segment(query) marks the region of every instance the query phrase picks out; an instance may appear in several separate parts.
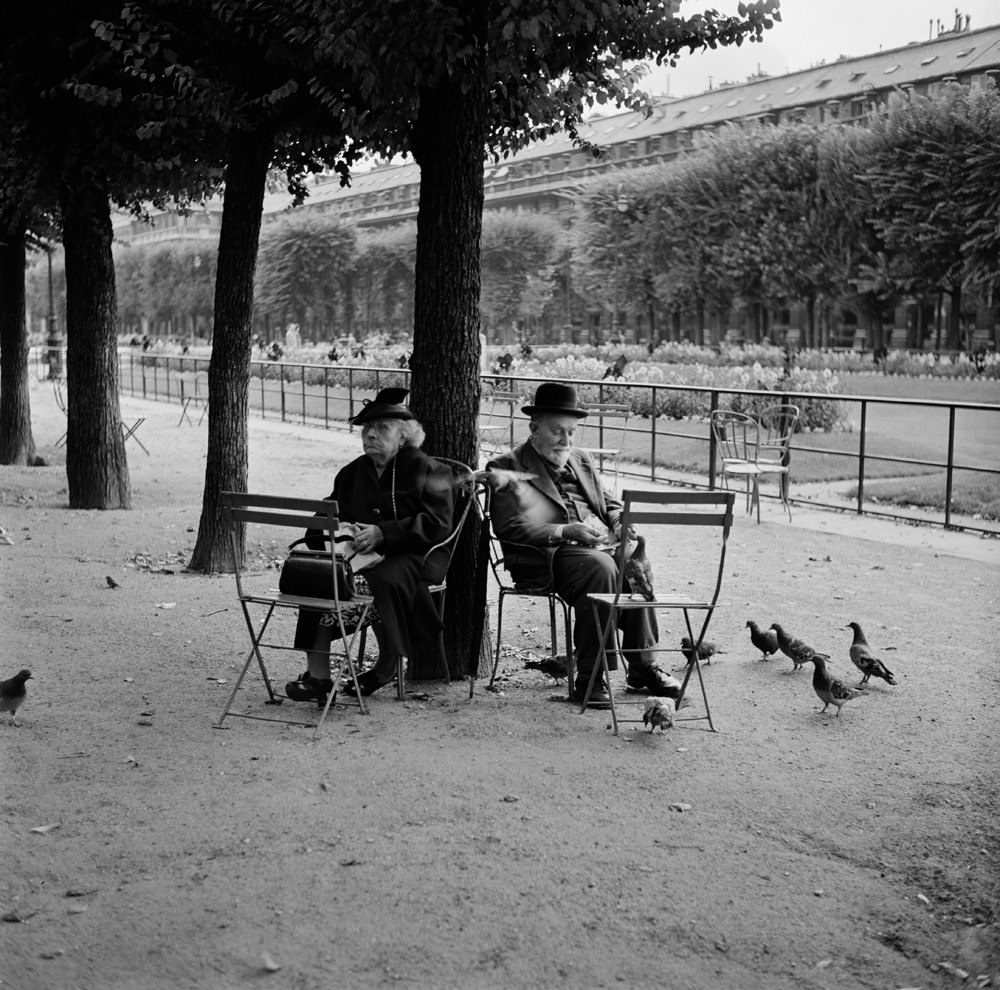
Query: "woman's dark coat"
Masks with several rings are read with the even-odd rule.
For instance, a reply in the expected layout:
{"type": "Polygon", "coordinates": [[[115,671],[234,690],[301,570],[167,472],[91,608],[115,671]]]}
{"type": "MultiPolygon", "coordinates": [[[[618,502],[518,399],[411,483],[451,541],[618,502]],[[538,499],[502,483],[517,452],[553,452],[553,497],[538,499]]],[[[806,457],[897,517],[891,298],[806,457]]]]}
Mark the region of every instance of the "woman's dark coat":
{"type": "MultiPolygon", "coordinates": [[[[434,643],[441,626],[439,617],[427,584],[442,580],[447,562],[446,551],[438,551],[424,562],[428,550],[451,534],[454,496],[450,472],[417,448],[401,447],[380,478],[371,459],[364,454],[345,466],[336,475],[334,489],[329,498],[338,502],[339,517],[344,521],[378,525],[384,537],[378,550],[386,559],[364,573],[383,624],[380,647],[389,654],[413,657],[434,643]]],[[[309,650],[314,643],[320,613],[301,611],[296,631],[294,647],[309,650]]],[[[313,548],[323,548],[322,536],[310,532],[308,542],[313,548]]]]}

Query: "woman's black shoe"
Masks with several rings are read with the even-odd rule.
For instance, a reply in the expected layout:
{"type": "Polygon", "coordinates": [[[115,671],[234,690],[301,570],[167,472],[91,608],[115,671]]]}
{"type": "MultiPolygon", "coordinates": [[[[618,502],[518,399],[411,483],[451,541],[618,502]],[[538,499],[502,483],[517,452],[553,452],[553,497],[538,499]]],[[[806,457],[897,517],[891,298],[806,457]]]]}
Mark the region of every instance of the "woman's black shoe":
{"type": "Polygon", "coordinates": [[[333,689],[332,679],[317,679],[306,673],[296,681],[286,683],[285,690],[288,698],[295,701],[316,701],[319,707],[324,707],[328,696],[333,689]]]}
{"type": "MultiPolygon", "coordinates": [[[[373,668],[358,676],[357,680],[361,696],[368,696],[391,682],[395,678],[391,676],[386,680],[381,679],[373,668]]],[[[353,680],[349,678],[343,682],[342,687],[343,692],[352,697],[356,696],[353,680]]]]}

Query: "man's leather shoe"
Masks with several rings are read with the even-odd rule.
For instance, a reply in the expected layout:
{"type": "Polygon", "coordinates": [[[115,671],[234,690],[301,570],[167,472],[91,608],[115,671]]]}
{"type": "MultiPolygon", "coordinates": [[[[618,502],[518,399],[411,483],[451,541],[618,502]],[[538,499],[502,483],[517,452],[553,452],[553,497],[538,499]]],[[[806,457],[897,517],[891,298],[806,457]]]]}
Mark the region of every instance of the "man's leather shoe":
{"type": "Polygon", "coordinates": [[[653,696],[672,698],[676,701],[680,696],[682,684],[678,679],[665,672],[658,665],[645,668],[644,677],[648,691],[653,696]]]}
{"type": "MultiPolygon", "coordinates": [[[[601,680],[597,678],[588,701],[588,708],[611,708],[611,699],[609,694],[601,680]]],[[[590,677],[589,673],[577,678],[575,684],[575,701],[582,703],[586,694],[590,677]]]]}

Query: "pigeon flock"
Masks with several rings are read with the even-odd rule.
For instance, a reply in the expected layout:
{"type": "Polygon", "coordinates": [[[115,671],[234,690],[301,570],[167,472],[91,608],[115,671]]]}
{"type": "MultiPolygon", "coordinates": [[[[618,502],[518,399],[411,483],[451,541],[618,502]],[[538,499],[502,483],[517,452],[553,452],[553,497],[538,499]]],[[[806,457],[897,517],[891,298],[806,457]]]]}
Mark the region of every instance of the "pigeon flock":
{"type": "Polygon", "coordinates": [[[789,634],[781,624],[774,622],[767,628],[761,628],[754,620],[747,620],[745,627],[749,629],[752,646],[761,651],[761,662],[780,652],[793,661],[792,674],[811,662],[814,667],[812,681],[813,690],[824,706],[818,713],[825,713],[830,705],[836,706],[838,718],[846,701],[863,696],[863,689],[873,676],[885,680],[890,686],[897,683],[895,677],[882,660],[874,655],[859,623],[852,621],[845,626],[853,631],[853,640],[849,648],[850,659],[863,676],[857,687],[851,687],[832,674],[827,666],[831,659],[830,654],[818,652],[803,640],[789,634]]]}

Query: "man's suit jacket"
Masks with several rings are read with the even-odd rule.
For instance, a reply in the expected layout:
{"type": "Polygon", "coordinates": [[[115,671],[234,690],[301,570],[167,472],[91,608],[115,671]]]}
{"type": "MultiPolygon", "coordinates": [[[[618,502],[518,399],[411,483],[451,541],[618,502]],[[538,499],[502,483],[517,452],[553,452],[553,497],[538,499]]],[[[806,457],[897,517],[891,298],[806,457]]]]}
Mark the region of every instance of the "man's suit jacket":
{"type": "MultiPolygon", "coordinates": [[[[532,474],[532,480],[516,482],[494,490],[491,502],[491,512],[494,531],[504,546],[505,564],[517,583],[547,581],[551,574],[551,558],[559,545],[555,543],[556,527],[572,522],[568,508],[543,459],[529,441],[490,462],[486,467],[532,474]],[[520,550],[511,543],[537,548],[533,551],[520,550]]],[[[573,447],[568,461],[575,473],[581,490],[592,511],[611,528],[623,511],[622,503],[603,489],[595,466],[589,454],[573,447]]]]}

